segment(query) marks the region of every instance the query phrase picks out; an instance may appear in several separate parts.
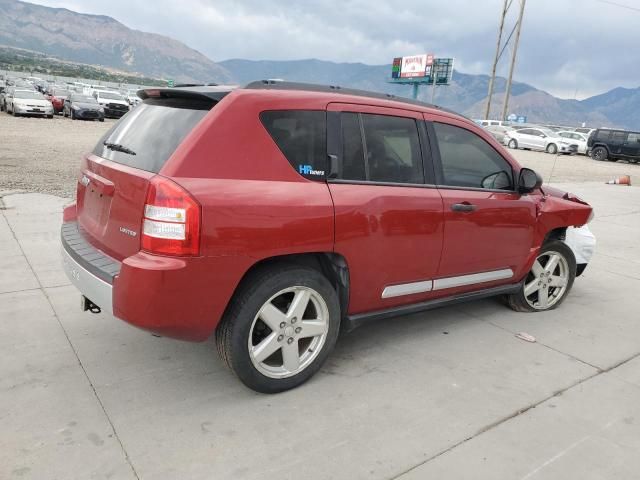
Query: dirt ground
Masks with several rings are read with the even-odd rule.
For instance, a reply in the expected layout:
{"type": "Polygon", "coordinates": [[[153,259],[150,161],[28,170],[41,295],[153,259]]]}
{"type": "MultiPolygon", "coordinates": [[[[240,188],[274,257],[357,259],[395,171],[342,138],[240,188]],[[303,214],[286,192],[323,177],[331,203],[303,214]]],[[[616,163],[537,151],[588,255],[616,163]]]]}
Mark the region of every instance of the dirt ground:
{"type": "MultiPolygon", "coordinates": [[[[110,128],[114,121],[107,119],[104,123],[88,121],[75,121],[57,116],[53,120],[38,118],[15,118],[2,112],[0,116],[0,191],[15,190],[46,193],[64,197],[73,197],[75,189],[75,180],[80,159],[83,154],[92,150],[95,144],[105,131],[110,128]]],[[[516,151],[510,150],[522,164],[538,171],[547,183],[572,182],[604,182],[612,178],[625,174],[634,176],[636,172],[640,173],[640,165],[632,165],[625,162],[597,162],[586,156],[555,156],[543,153],[520,150],[516,151]]]]}

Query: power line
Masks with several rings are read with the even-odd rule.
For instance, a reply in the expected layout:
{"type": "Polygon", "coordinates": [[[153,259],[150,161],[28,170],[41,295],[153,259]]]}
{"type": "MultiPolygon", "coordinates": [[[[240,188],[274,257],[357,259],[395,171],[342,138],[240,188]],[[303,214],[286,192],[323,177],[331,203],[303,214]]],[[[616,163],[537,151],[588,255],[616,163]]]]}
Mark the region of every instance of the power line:
{"type": "Polygon", "coordinates": [[[633,11],[640,12],[640,8],[622,4],[618,3],[608,0],[595,0],[601,3],[603,3],[615,6],[622,8],[628,9],[633,11]]]}

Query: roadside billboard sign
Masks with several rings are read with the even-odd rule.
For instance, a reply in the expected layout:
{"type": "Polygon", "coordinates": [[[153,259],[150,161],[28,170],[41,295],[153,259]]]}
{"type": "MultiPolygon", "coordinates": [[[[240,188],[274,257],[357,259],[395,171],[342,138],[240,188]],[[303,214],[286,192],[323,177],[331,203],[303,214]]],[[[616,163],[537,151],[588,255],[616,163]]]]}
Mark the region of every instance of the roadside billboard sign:
{"type": "Polygon", "coordinates": [[[422,54],[403,57],[398,57],[394,59],[392,69],[392,78],[420,78],[429,75],[434,61],[434,54],[422,54]]]}
{"type": "Polygon", "coordinates": [[[453,70],[454,58],[437,58],[432,54],[422,54],[410,56],[394,58],[392,65],[392,79],[401,82],[412,82],[416,81],[422,83],[442,85],[448,85],[451,81],[453,70]]]}

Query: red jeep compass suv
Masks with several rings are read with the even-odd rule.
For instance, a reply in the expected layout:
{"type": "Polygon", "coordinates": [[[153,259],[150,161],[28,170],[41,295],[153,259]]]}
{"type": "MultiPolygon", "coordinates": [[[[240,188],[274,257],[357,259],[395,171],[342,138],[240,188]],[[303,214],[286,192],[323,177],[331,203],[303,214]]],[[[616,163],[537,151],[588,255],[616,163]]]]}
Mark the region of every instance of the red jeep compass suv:
{"type": "Polygon", "coordinates": [[[576,275],[576,257],[564,237],[568,229],[589,223],[592,207],[573,195],[542,187],[538,174],[521,166],[487,133],[468,119],[440,108],[387,95],[331,87],[264,81],[242,87],[193,87],[140,90],[141,105],[121,118],[82,161],[77,182],[77,203],[65,209],[62,228],[63,258],[67,275],[82,293],[85,310],[105,312],[158,335],[202,342],[215,332],[220,356],[247,386],[261,392],[278,392],[299,385],[317,372],[334,346],[341,327],[348,330],[367,321],[498,294],[516,311],[541,311],[557,307],[569,293],[576,275]]]}

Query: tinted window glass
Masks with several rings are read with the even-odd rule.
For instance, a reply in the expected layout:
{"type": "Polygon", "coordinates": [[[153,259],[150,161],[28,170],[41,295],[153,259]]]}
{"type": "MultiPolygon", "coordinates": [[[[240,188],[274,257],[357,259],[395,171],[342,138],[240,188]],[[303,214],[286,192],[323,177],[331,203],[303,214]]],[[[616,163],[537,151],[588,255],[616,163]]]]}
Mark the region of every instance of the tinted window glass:
{"type": "Polygon", "coordinates": [[[281,151],[296,171],[310,179],[324,179],[327,164],[326,143],[326,112],[320,111],[289,110],[291,111],[265,111],[260,114],[261,121],[281,151]]]}
{"type": "Polygon", "coordinates": [[[626,141],[627,137],[627,132],[613,132],[612,139],[610,139],[614,142],[622,142],[626,141]]]}
{"type": "Polygon", "coordinates": [[[632,143],[636,143],[640,142],[640,133],[629,133],[628,135],[627,142],[632,143]]]}
{"type": "Polygon", "coordinates": [[[419,138],[415,119],[382,115],[362,114],[362,118],[366,150],[366,159],[368,167],[369,180],[377,182],[412,183],[423,183],[424,179],[419,138]]]}
{"type": "Polygon", "coordinates": [[[341,168],[338,174],[338,178],[350,180],[367,180],[364,157],[364,151],[359,119],[359,115],[355,113],[342,113],[341,117],[342,127],[342,144],[343,146],[341,168]]]}
{"type": "Polygon", "coordinates": [[[434,123],[435,130],[441,158],[443,179],[443,185],[467,187],[511,190],[513,183],[512,170],[510,164],[479,136],[465,129],[446,124],[434,123]]]}
{"type": "Polygon", "coordinates": [[[610,132],[609,130],[598,130],[596,135],[595,138],[602,141],[608,140],[610,132]]]}
{"type": "Polygon", "coordinates": [[[211,102],[195,103],[175,102],[171,106],[154,104],[150,102],[146,102],[129,112],[106,133],[96,146],[93,153],[101,157],[115,162],[151,172],[157,173],[192,129],[204,118],[211,106],[211,102]],[[120,150],[126,149],[136,154],[129,153],[108,148],[105,143],[121,146],[120,150]]]}

